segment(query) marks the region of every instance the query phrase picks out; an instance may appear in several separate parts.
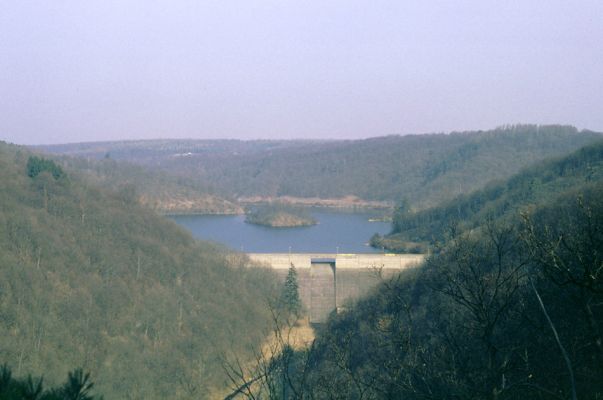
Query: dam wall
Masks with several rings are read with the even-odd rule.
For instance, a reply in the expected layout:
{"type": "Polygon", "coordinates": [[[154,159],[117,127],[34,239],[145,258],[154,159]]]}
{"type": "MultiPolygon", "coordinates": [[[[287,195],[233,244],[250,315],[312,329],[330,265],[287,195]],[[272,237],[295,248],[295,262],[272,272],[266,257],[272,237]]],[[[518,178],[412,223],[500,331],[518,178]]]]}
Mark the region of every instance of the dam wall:
{"type": "Polygon", "coordinates": [[[299,293],[303,306],[309,315],[311,323],[322,323],[326,321],[331,312],[345,307],[348,303],[365,295],[379,283],[382,279],[390,277],[405,269],[420,265],[424,260],[424,255],[376,254],[336,254],[314,253],[249,253],[250,259],[256,263],[274,269],[279,277],[284,281],[291,265],[295,266],[298,278],[299,293]]]}

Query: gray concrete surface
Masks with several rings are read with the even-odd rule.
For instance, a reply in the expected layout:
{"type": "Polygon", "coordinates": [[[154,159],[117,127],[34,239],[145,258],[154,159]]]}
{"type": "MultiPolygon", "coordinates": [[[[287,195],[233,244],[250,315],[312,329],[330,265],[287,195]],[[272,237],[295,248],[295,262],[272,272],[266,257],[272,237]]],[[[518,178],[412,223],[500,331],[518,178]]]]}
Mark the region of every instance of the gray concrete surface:
{"type": "Polygon", "coordinates": [[[345,308],[347,304],[365,295],[372,289],[384,278],[390,277],[405,269],[420,265],[424,260],[425,255],[375,254],[336,254],[314,253],[249,253],[250,259],[259,265],[267,266],[275,270],[280,278],[284,280],[291,265],[295,266],[298,276],[299,293],[302,303],[308,314],[312,323],[324,323],[332,312],[338,309],[345,308]],[[313,258],[316,261],[326,261],[323,259],[334,259],[335,263],[334,268],[325,262],[312,263],[313,258]]]}

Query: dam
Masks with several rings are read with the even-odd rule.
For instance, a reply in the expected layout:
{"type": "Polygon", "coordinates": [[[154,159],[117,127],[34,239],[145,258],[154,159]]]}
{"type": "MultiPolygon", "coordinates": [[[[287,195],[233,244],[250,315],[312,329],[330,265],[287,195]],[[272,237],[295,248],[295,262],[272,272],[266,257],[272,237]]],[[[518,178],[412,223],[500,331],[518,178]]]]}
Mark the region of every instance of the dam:
{"type": "Polygon", "coordinates": [[[311,323],[324,323],[332,312],[345,308],[348,303],[361,297],[377,286],[382,279],[391,277],[405,269],[418,266],[424,261],[425,255],[405,254],[374,254],[290,253],[248,253],[250,260],[258,264],[274,269],[280,278],[284,281],[290,267],[294,266],[297,272],[298,288],[302,304],[308,315],[311,323]]]}

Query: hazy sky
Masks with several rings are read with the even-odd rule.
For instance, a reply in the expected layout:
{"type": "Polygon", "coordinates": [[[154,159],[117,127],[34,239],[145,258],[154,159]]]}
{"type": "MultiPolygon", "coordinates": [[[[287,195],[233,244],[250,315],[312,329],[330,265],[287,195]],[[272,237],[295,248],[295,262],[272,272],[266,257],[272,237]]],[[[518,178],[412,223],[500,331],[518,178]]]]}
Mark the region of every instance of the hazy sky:
{"type": "Polygon", "coordinates": [[[213,138],[357,138],[398,133],[418,133],[491,128],[508,122],[561,123],[603,131],[603,0],[394,1],[285,1],[75,0],[0,0],[0,139],[23,144],[168,137],[213,138]]]}

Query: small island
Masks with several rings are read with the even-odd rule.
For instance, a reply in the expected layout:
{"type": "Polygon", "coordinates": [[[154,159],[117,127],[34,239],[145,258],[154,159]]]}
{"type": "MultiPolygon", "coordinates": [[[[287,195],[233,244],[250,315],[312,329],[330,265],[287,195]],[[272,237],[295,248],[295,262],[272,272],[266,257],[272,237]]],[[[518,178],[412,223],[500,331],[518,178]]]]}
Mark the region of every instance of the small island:
{"type": "Polygon", "coordinates": [[[247,211],[245,222],[260,225],[276,228],[297,227],[316,225],[318,222],[304,210],[297,208],[281,205],[270,205],[256,208],[247,211]]]}

